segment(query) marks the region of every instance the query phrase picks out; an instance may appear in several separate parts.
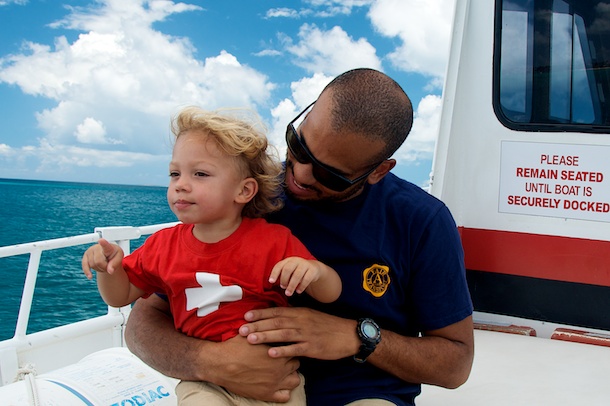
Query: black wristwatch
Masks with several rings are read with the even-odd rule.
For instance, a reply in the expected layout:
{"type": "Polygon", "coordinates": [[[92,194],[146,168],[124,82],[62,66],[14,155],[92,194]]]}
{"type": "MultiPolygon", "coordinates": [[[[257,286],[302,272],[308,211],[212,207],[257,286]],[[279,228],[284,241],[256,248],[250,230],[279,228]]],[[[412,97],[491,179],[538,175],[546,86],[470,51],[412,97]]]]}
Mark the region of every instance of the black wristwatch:
{"type": "Polygon", "coordinates": [[[358,320],[356,329],[358,336],[362,343],[359,352],[353,356],[354,360],[359,363],[364,363],[369,355],[374,351],[377,345],[381,340],[381,332],[379,327],[371,318],[362,318],[358,320]]]}

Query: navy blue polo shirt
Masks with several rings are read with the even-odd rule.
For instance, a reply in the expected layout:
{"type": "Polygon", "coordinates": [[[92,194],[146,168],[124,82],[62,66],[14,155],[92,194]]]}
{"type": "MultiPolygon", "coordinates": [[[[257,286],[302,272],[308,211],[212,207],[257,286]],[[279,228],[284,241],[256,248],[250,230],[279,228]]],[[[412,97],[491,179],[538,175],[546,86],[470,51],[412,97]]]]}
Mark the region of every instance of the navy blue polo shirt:
{"type": "MultiPolygon", "coordinates": [[[[334,268],[342,279],[343,291],[339,299],[332,304],[320,304],[305,294],[295,298],[294,305],[310,307],[331,314],[350,319],[372,317],[381,327],[406,336],[417,336],[423,331],[442,328],[462,320],[472,314],[472,305],[466,282],[462,247],[455,223],[447,207],[440,201],[422,189],[390,173],[376,184],[366,186],[362,194],[345,202],[298,202],[288,197],[282,210],[270,216],[268,220],[286,225],[319,260],[334,268]]],[[[342,405],[359,399],[372,398],[386,399],[399,405],[412,405],[421,388],[419,384],[407,383],[367,363],[358,364],[350,357],[336,361],[302,359],[301,370],[305,377],[308,403],[314,405],[342,405]]]]}

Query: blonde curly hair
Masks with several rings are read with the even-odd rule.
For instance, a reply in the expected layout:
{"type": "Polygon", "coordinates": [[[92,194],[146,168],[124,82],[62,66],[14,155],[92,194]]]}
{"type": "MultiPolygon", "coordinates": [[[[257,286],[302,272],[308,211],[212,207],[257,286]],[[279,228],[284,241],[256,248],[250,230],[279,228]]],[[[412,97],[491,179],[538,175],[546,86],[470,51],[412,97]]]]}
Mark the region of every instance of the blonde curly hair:
{"type": "Polygon", "coordinates": [[[280,209],[283,205],[282,196],[283,168],[275,150],[269,143],[265,135],[265,128],[257,114],[251,111],[232,109],[208,111],[195,106],[190,106],[181,110],[172,121],[171,129],[176,139],[189,130],[204,130],[210,138],[214,140],[219,148],[230,156],[237,158],[238,163],[244,171],[246,176],[254,178],[258,184],[258,193],[243,207],[242,216],[256,218],[280,209]],[[245,118],[238,118],[238,114],[245,118]]]}

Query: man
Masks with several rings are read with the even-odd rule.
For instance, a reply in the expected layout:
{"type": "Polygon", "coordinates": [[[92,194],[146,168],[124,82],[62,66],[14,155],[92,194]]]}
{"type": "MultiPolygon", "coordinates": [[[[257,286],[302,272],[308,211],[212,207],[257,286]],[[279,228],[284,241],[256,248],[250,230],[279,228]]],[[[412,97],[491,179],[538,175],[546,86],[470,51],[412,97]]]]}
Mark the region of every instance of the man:
{"type": "Polygon", "coordinates": [[[454,221],[445,205],[419,188],[389,173],[397,161],[389,158],[403,142],[412,126],[412,109],[410,101],[398,84],[386,75],[372,69],[356,69],[340,75],[325,88],[313,106],[302,113],[301,124],[289,123],[286,135],[289,151],[286,161],[286,206],[269,219],[288,226],[305,244],[316,257],[336,270],[343,281],[343,294],[334,304],[321,305],[300,297],[293,308],[274,308],[247,312],[239,337],[219,344],[192,339],[173,331],[165,302],[157,296],[137,302],[130,316],[126,336],[129,348],[146,362],[166,374],[185,379],[210,381],[244,396],[283,402],[299,383],[295,371],[300,366],[305,377],[308,402],[313,405],[412,405],[422,382],[454,389],[465,382],[470,372],[473,356],[472,306],[465,279],[463,254],[454,221]]]}

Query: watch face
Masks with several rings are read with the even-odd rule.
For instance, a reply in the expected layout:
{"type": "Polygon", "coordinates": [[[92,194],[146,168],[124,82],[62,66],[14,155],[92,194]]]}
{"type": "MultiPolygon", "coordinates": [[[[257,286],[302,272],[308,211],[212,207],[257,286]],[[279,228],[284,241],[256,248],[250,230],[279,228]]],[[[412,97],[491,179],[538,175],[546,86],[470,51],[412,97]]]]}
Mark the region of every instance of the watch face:
{"type": "Polygon", "coordinates": [[[377,330],[374,325],[373,325],[369,322],[366,322],[362,323],[362,331],[367,337],[372,338],[376,338],[377,334],[378,334],[377,330]]]}

